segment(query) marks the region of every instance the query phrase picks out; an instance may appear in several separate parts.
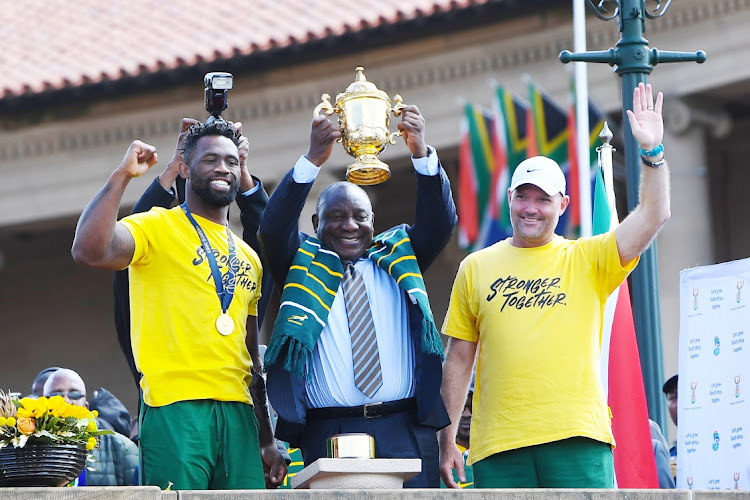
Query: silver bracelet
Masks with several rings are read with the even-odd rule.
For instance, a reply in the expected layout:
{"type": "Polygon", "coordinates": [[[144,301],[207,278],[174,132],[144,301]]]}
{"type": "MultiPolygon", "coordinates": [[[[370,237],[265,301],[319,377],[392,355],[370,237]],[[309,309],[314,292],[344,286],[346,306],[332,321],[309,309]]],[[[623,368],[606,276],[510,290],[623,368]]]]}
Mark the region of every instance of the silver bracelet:
{"type": "Polygon", "coordinates": [[[649,167],[654,168],[659,168],[663,166],[666,162],[666,158],[664,157],[663,157],[659,160],[654,162],[643,156],[641,156],[641,159],[642,163],[649,167]]]}

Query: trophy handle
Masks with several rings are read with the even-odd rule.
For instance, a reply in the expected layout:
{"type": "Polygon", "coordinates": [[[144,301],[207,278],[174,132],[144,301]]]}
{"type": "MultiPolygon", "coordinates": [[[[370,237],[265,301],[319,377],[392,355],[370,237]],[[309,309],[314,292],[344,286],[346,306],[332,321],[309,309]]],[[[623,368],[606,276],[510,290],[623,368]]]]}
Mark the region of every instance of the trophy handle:
{"type": "Polygon", "coordinates": [[[324,93],[321,98],[322,102],[318,104],[315,108],[313,114],[313,118],[319,115],[321,111],[325,110],[326,115],[334,114],[335,110],[330,101],[330,95],[324,93]]]}
{"type": "MultiPolygon", "coordinates": [[[[402,113],[402,111],[407,105],[403,103],[402,97],[398,93],[394,97],[394,105],[391,111],[393,112],[394,116],[400,116],[402,113]]],[[[395,138],[403,135],[400,131],[392,132],[388,137],[388,142],[391,144],[396,144],[395,138]]]]}
{"type": "Polygon", "coordinates": [[[400,116],[402,111],[407,105],[403,103],[403,101],[402,97],[398,94],[397,93],[394,97],[394,105],[392,111],[395,117],[396,116],[400,116]]]}

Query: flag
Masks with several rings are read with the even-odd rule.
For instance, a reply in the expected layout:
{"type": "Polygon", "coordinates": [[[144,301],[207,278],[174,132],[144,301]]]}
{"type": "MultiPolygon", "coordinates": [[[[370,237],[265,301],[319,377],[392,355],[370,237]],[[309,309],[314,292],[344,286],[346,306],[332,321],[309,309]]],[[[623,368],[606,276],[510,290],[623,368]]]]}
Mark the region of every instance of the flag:
{"type": "MultiPolygon", "coordinates": [[[[570,203],[568,209],[569,215],[566,226],[562,232],[569,237],[575,238],[580,236],[581,218],[581,192],[579,176],[580,163],[578,158],[575,79],[571,78],[569,106],[567,116],[569,173],[566,179],[568,181],[567,190],[570,197],[570,203]]],[[[588,202],[593,204],[594,185],[598,168],[597,153],[596,149],[600,141],[598,136],[603,127],[606,116],[590,99],[588,104],[589,126],[589,157],[586,161],[590,167],[590,176],[592,199],[588,202]]]]}
{"type": "Polygon", "coordinates": [[[496,86],[492,109],[493,122],[492,135],[492,145],[494,157],[494,166],[491,184],[492,188],[488,213],[490,218],[490,224],[483,243],[484,248],[512,235],[512,228],[510,222],[507,190],[510,184],[510,179],[516,167],[526,156],[526,115],[528,107],[501,86],[496,86]]]}
{"type": "Polygon", "coordinates": [[[458,205],[459,217],[459,243],[461,247],[470,250],[482,247],[492,218],[488,216],[491,182],[494,166],[494,160],[490,135],[493,126],[491,114],[479,107],[466,103],[461,127],[461,141],[459,147],[458,205]]]}
{"type": "MultiPolygon", "coordinates": [[[[568,144],[569,140],[568,125],[568,113],[556,103],[532,82],[529,82],[529,93],[530,107],[527,124],[528,130],[527,134],[528,140],[527,157],[539,156],[545,156],[554,160],[559,164],[566,178],[567,189],[569,190],[574,180],[570,177],[568,155],[568,144]]],[[[561,233],[567,228],[570,208],[560,217],[556,232],[561,233]]]]}
{"type": "MultiPolygon", "coordinates": [[[[618,488],[659,488],[658,479],[650,432],[649,419],[627,281],[626,279],[612,294],[607,301],[602,328],[601,376],[612,415],[612,428],[616,443],[613,453],[616,479],[618,488]]],[[[593,221],[593,234],[599,234],[615,229],[618,223],[612,186],[605,186],[602,171],[598,168],[594,192],[593,221]]],[[[612,176],[608,174],[607,179],[611,182],[612,176]]]]}

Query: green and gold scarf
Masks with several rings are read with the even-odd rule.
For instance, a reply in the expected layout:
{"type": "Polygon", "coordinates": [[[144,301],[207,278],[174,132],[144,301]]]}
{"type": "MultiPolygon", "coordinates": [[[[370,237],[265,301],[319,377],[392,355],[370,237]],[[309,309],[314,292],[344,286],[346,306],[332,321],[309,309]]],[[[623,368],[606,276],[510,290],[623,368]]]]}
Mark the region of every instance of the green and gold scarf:
{"type": "MultiPolygon", "coordinates": [[[[342,279],[343,265],[338,255],[325,247],[315,237],[308,237],[300,246],[292,262],[283,291],[279,311],[265,357],[265,363],[269,365],[283,362],[284,369],[298,376],[304,376],[306,367],[322,330],[326,323],[329,312],[342,279]],[[289,346],[284,360],[279,359],[285,346],[289,346]]],[[[421,336],[421,347],[423,352],[438,355],[444,360],[442,343],[434,321],[423,279],[408,235],[404,229],[394,229],[374,237],[372,246],[366,251],[366,256],[387,272],[420,308],[423,316],[421,336]]]]}

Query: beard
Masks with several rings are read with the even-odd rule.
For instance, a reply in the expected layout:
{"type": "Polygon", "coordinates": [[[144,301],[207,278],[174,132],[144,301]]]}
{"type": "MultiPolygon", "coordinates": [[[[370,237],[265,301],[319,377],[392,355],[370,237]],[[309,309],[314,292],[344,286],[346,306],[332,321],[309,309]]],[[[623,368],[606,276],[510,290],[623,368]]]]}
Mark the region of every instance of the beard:
{"type": "Polygon", "coordinates": [[[219,208],[225,207],[231,204],[235,199],[239,190],[239,182],[230,183],[230,189],[225,193],[217,193],[211,189],[210,182],[205,179],[201,179],[193,177],[191,180],[190,185],[193,192],[209,205],[219,208]]]}

